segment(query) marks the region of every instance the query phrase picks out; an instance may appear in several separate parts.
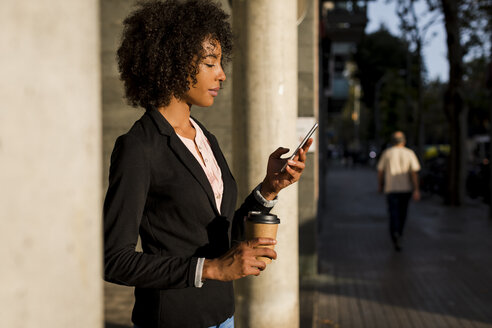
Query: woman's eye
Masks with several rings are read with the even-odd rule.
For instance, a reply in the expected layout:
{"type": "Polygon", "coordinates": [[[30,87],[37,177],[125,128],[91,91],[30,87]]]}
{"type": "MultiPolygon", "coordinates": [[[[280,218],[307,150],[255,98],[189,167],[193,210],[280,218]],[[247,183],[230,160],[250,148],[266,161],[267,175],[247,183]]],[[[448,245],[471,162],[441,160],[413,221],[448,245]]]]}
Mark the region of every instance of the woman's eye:
{"type": "Polygon", "coordinates": [[[205,64],[206,66],[211,68],[215,66],[214,64],[205,64]]]}

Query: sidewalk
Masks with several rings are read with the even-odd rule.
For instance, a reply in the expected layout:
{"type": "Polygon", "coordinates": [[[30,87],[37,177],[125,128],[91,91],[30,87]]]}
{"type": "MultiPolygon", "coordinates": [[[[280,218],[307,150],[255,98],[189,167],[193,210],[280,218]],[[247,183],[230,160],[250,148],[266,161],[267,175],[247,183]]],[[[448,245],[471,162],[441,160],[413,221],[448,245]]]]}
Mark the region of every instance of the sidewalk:
{"type": "MultiPolygon", "coordinates": [[[[375,170],[366,168],[347,169],[331,167],[327,177],[327,194],[324,211],[318,223],[318,242],[319,276],[302,280],[301,300],[312,301],[312,321],[308,327],[423,327],[492,327],[492,237],[492,220],[487,219],[488,207],[478,201],[469,201],[460,208],[445,207],[437,196],[424,197],[420,203],[411,202],[401,254],[394,251],[389,236],[387,220],[385,198],[376,192],[377,180],[375,170]]],[[[301,327],[307,327],[305,320],[301,327]]]]}

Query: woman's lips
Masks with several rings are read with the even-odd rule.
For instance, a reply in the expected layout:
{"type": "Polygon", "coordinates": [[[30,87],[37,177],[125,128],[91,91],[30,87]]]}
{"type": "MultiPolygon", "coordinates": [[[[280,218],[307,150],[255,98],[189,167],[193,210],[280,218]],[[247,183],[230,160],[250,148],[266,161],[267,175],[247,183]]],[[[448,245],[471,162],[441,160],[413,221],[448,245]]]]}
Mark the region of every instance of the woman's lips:
{"type": "Polygon", "coordinates": [[[216,88],[214,89],[210,89],[208,90],[210,94],[214,97],[216,97],[218,94],[218,92],[220,88],[216,88]]]}

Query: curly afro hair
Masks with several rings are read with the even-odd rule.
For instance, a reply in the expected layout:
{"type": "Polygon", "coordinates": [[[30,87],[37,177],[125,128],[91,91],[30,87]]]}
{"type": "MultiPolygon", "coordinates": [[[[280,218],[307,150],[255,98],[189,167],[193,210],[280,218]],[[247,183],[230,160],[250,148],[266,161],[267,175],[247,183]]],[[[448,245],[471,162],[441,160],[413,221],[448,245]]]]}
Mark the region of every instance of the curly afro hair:
{"type": "Polygon", "coordinates": [[[163,1],[147,1],[138,3],[138,8],[125,19],[121,45],[117,52],[118,65],[121,79],[124,83],[126,99],[134,107],[140,106],[146,109],[156,108],[169,105],[172,96],[181,99],[190,88],[190,81],[195,85],[198,66],[204,55],[203,42],[208,39],[213,43],[217,42],[221,45],[223,62],[229,61],[232,50],[232,34],[230,25],[228,21],[229,16],[215,3],[210,0],[165,0],[163,1]]]}

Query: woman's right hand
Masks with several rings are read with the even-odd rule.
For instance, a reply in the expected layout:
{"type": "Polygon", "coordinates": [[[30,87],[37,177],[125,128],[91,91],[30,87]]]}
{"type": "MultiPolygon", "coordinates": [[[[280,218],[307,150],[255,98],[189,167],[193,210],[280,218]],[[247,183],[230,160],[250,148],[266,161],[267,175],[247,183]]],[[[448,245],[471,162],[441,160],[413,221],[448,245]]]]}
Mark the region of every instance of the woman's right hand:
{"type": "Polygon", "coordinates": [[[205,259],[202,274],[202,280],[211,280],[230,281],[239,279],[249,275],[254,275],[258,276],[266,267],[265,262],[256,259],[261,256],[276,259],[277,255],[273,249],[267,248],[260,248],[257,246],[266,245],[276,245],[276,240],[268,238],[258,238],[248,241],[242,242],[232,247],[230,250],[220,257],[215,259],[205,259]]]}
{"type": "Polygon", "coordinates": [[[282,159],[281,156],[287,153],[289,149],[280,147],[270,155],[268,160],[266,177],[264,179],[261,186],[260,192],[265,199],[272,200],[276,197],[281,190],[298,181],[300,178],[305,168],[305,164],[307,157],[307,153],[313,141],[310,137],[303,147],[296,154],[293,159],[287,161],[287,165],[282,173],[281,169],[286,162],[286,159],[282,159]]]}

